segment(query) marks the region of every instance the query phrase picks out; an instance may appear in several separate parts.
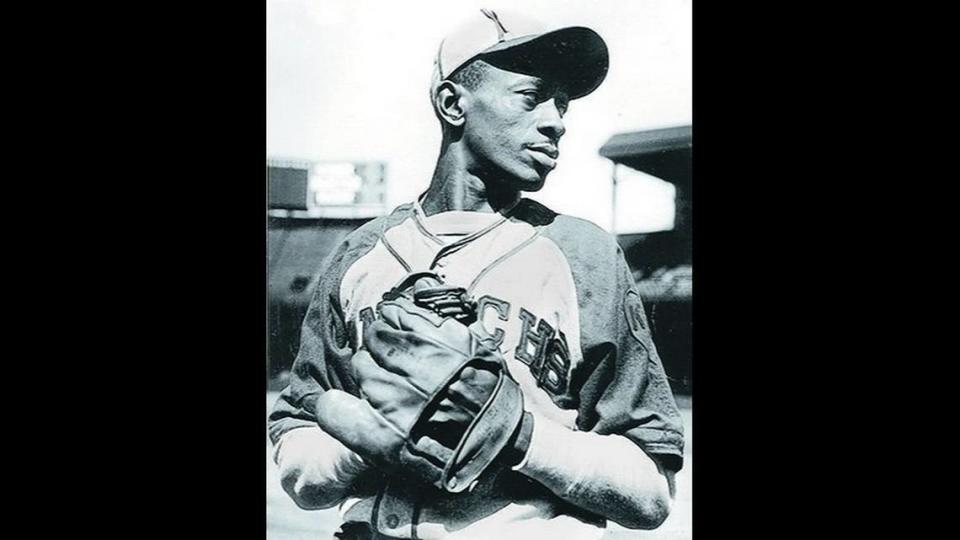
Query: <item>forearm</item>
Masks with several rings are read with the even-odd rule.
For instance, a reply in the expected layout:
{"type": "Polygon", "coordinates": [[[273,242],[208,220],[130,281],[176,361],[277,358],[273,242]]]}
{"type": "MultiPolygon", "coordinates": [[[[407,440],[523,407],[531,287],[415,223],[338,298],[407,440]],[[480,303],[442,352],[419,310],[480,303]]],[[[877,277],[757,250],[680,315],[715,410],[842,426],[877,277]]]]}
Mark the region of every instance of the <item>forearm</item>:
{"type": "Polygon", "coordinates": [[[281,436],[276,447],[274,459],[280,469],[281,485],[299,507],[306,509],[323,509],[333,507],[341,502],[352,493],[354,482],[361,474],[368,470],[368,465],[356,454],[317,426],[294,429],[281,436]]]}
{"type": "Polygon", "coordinates": [[[535,421],[529,448],[525,458],[516,468],[520,472],[540,482],[561,498],[577,506],[630,528],[652,529],[660,525],[670,512],[671,496],[667,476],[660,472],[656,463],[641,448],[625,437],[573,431],[538,415],[535,421]]]}

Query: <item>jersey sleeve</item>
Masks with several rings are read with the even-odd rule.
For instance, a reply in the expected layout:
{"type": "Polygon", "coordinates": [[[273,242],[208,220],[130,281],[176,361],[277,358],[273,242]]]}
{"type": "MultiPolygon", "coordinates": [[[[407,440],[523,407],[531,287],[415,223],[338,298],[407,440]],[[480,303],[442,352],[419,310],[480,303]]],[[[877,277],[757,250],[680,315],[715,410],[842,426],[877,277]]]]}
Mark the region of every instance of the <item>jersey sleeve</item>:
{"type": "Polygon", "coordinates": [[[560,227],[552,234],[567,257],[578,298],[583,362],[571,382],[578,401],[577,429],[603,435],[616,434],[626,437],[671,470],[682,468],[684,443],[682,421],[662,363],[652,339],[640,296],[620,247],[610,235],[592,224],[579,221],[560,227]]]}
{"type": "Polygon", "coordinates": [[[642,302],[630,272],[618,247],[617,252],[616,288],[607,308],[606,328],[595,328],[606,339],[590,344],[585,352],[596,366],[580,390],[580,405],[578,421],[581,427],[601,434],[614,433],[621,434],[630,439],[673,470],[682,468],[684,443],[682,421],[661,360],[652,339],[642,302]]]}
{"type": "Polygon", "coordinates": [[[281,436],[292,429],[303,427],[316,427],[314,404],[318,396],[327,390],[333,388],[347,391],[357,395],[358,391],[349,373],[349,361],[353,352],[349,344],[349,338],[340,301],[339,292],[342,275],[353,259],[349,236],[322,263],[318,273],[319,278],[301,328],[300,346],[292,367],[289,384],[281,393],[268,418],[268,433],[275,446],[281,436]]]}

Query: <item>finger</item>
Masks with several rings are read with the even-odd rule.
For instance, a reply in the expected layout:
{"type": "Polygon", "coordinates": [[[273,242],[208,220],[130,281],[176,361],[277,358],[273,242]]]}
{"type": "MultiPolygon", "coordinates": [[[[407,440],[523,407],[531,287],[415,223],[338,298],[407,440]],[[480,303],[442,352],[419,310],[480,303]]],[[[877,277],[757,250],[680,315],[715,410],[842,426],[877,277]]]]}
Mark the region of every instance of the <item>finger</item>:
{"type": "Polygon", "coordinates": [[[365,327],[363,339],[365,349],[380,363],[403,364],[410,361],[416,361],[422,353],[420,345],[424,344],[424,340],[412,332],[400,330],[392,327],[384,321],[375,321],[365,327]]]}
{"type": "Polygon", "coordinates": [[[461,371],[458,378],[447,388],[435,414],[431,416],[431,421],[449,421],[470,424],[489,399],[498,381],[498,376],[489,371],[468,366],[461,371]]]}
{"type": "Polygon", "coordinates": [[[448,388],[448,395],[451,400],[460,405],[466,407],[476,414],[487,401],[495,388],[499,377],[491,371],[466,366],[462,371],[458,379],[448,388]]]}
{"type": "Polygon", "coordinates": [[[373,369],[377,364],[372,358],[368,350],[362,349],[353,355],[350,361],[350,371],[356,381],[361,384],[363,380],[380,376],[379,372],[373,369]]]}
{"type": "Polygon", "coordinates": [[[463,356],[448,348],[442,346],[413,332],[394,329],[385,324],[372,323],[365,334],[365,346],[373,360],[382,368],[410,380],[413,384],[427,393],[431,393],[448,378],[463,360],[463,356]]]}
{"type": "Polygon", "coordinates": [[[476,416],[483,406],[489,393],[485,393],[480,389],[471,387],[459,381],[452,383],[448,388],[445,399],[455,406],[471,413],[471,417],[476,416]]]}
{"type": "Polygon", "coordinates": [[[433,439],[425,436],[419,438],[412,447],[407,447],[407,451],[401,452],[400,457],[401,467],[404,472],[416,478],[439,487],[439,483],[446,465],[453,458],[453,452],[433,439]]]}
{"type": "Polygon", "coordinates": [[[471,387],[480,390],[491,388],[495,385],[498,379],[498,374],[491,370],[475,367],[475,364],[466,366],[461,372],[458,380],[471,387]]]}
{"type": "Polygon", "coordinates": [[[416,441],[415,446],[419,452],[433,457],[437,461],[442,464],[448,463],[453,458],[453,451],[429,436],[422,436],[416,441]]]}
{"type": "Polygon", "coordinates": [[[450,399],[446,398],[439,403],[435,412],[430,416],[429,421],[438,423],[449,422],[454,422],[459,424],[468,425],[473,421],[476,411],[471,411],[472,407],[466,407],[459,405],[450,399]]]}
{"type": "Polygon", "coordinates": [[[402,430],[408,430],[416,420],[415,416],[425,401],[429,399],[429,394],[412,384],[410,380],[384,369],[376,363],[370,355],[365,353],[357,353],[352,360],[352,366],[357,375],[357,379],[365,398],[374,409],[387,416],[402,430]]]}
{"type": "Polygon", "coordinates": [[[440,280],[434,277],[427,276],[419,278],[414,284],[413,289],[414,294],[427,290],[440,287],[443,284],[440,280]]]}
{"type": "Polygon", "coordinates": [[[457,303],[453,304],[441,304],[437,307],[439,314],[445,317],[452,317],[458,315],[464,314],[464,310],[461,304],[457,303]]]}
{"type": "Polygon", "coordinates": [[[431,331],[442,325],[445,319],[434,312],[417,306],[414,302],[404,297],[381,303],[379,309],[382,320],[394,328],[402,330],[417,331],[431,331]]]}
{"type": "Polygon", "coordinates": [[[360,384],[361,377],[356,368],[357,357],[362,355],[363,356],[370,357],[369,353],[366,349],[362,348],[352,355],[353,356],[348,364],[348,366],[351,378],[358,384],[360,384]]]}

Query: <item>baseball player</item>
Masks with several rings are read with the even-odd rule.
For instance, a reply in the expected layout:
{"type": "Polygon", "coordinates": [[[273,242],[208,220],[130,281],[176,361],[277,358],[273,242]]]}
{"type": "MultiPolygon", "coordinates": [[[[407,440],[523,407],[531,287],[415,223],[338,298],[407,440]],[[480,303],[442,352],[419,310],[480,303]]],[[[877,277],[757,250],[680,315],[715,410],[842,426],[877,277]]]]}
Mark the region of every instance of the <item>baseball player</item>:
{"type": "Polygon", "coordinates": [[[326,259],[302,329],[301,344],[289,383],[269,416],[269,431],[284,488],[299,506],[310,510],[338,506],[344,521],[336,538],[565,538],[600,538],[608,519],[630,528],[656,528],[668,515],[673,497],[673,475],[682,467],[684,431],[631,274],[615,239],[592,223],[556,213],[520,194],[539,190],[557,162],[567,106],[600,86],[608,69],[607,47],[599,35],[585,27],[548,28],[516,14],[481,10],[442,41],[429,94],[442,128],[442,148],[430,186],[420,198],[358,228],[326,259]]]}

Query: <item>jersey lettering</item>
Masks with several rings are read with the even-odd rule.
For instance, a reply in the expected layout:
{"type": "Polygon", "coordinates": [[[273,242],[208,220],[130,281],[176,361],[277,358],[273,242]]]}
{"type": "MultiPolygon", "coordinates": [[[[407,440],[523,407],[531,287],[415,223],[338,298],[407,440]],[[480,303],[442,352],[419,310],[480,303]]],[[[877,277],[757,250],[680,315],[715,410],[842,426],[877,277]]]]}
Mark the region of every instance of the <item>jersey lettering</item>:
{"type": "Polygon", "coordinates": [[[537,320],[536,316],[521,307],[519,315],[523,325],[518,344],[514,352],[514,358],[531,367],[536,362],[537,347],[539,344],[539,337],[534,330],[534,326],[537,320]]]}
{"type": "MultiPolygon", "coordinates": [[[[539,318],[528,310],[520,308],[519,317],[522,327],[518,343],[514,351],[514,358],[526,365],[539,387],[554,397],[562,395],[567,391],[570,365],[570,356],[569,347],[564,333],[556,329],[545,320],[539,318]]],[[[505,338],[505,331],[501,328],[493,328],[491,332],[483,322],[483,316],[489,308],[495,312],[497,321],[509,322],[510,303],[486,294],[478,300],[478,318],[484,330],[491,334],[496,341],[496,347],[501,346],[505,338]]],[[[373,308],[367,307],[360,311],[356,321],[350,321],[349,328],[354,350],[358,350],[362,337],[363,328],[378,318],[373,308]]]]}
{"type": "Polygon", "coordinates": [[[570,359],[569,348],[564,334],[555,330],[546,320],[540,319],[534,331],[534,323],[537,322],[537,317],[521,307],[520,315],[523,325],[520,341],[514,353],[514,357],[528,366],[538,385],[551,395],[556,396],[564,393],[567,388],[570,359]]]}
{"type": "Polygon", "coordinates": [[[569,370],[570,362],[569,350],[564,333],[560,330],[557,337],[551,340],[550,346],[547,351],[544,366],[538,379],[539,384],[551,394],[556,395],[562,394],[566,391],[567,385],[567,374],[569,370]]]}
{"type": "Polygon", "coordinates": [[[361,325],[359,329],[353,321],[350,322],[351,327],[350,331],[352,342],[352,349],[355,351],[359,350],[362,338],[363,329],[377,318],[372,307],[366,307],[360,311],[358,318],[359,318],[361,325]]]}
{"type": "MultiPolygon", "coordinates": [[[[497,314],[497,318],[505,323],[508,319],[510,304],[503,300],[498,299],[488,295],[485,295],[478,300],[478,319],[483,325],[483,318],[487,307],[492,308],[497,314]]],[[[503,342],[505,335],[504,331],[500,328],[495,328],[491,334],[495,341],[496,346],[499,347],[503,342]]],[[[484,328],[489,333],[491,332],[484,324],[484,328]]]]}
{"type": "Polygon", "coordinates": [[[370,306],[362,310],[359,314],[359,317],[363,324],[365,326],[373,322],[376,318],[373,310],[370,306]]]}

